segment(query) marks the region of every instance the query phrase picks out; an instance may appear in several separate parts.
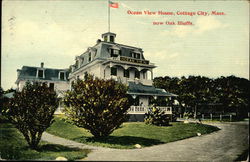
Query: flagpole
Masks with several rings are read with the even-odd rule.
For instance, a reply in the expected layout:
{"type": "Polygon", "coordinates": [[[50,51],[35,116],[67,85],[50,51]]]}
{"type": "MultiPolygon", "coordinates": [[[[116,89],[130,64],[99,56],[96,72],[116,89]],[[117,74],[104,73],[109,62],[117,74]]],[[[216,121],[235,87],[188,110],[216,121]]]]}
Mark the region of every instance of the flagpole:
{"type": "Polygon", "coordinates": [[[108,0],[108,32],[110,32],[110,0],[108,0]]]}

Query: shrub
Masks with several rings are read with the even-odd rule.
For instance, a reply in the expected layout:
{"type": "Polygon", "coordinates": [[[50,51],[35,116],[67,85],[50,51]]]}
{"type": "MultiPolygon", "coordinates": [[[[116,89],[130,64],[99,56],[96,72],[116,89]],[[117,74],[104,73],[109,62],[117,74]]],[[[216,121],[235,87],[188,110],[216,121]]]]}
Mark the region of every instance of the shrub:
{"type": "Polygon", "coordinates": [[[96,137],[104,137],[109,135],[125,121],[127,116],[127,111],[130,106],[127,96],[127,86],[124,85],[113,80],[107,80],[96,78],[94,80],[92,76],[88,76],[85,81],[79,79],[74,83],[72,85],[72,91],[67,92],[64,99],[65,103],[68,107],[65,109],[65,113],[69,120],[72,120],[75,125],[82,127],[88,130],[96,137]]]}
{"type": "Polygon", "coordinates": [[[58,105],[58,102],[56,92],[48,87],[47,84],[43,84],[35,83],[33,85],[27,82],[21,92],[17,92],[14,94],[14,98],[10,99],[8,106],[9,111],[8,112],[8,116],[10,120],[15,126],[24,136],[27,142],[32,149],[36,149],[41,138],[42,134],[52,123],[53,115],[58,105]]]}
{"type": "Polygon", "coordinates": [[[169,125],[170,117],[162,111],[160,109],[153,107],[154,108],[150,108],[148,112],[148,113],[145,114],[144,122],[147,124],[150,124],[160,126],[167,126],[169,125]]]}

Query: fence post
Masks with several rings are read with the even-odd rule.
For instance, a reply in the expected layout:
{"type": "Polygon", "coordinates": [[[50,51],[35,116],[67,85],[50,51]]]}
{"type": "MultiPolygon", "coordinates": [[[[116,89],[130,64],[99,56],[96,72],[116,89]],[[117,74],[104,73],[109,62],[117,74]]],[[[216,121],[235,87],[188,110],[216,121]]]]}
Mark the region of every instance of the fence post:
{"type": "Polygon", "coordinates": [[[220,121],[222,121],[222,115],[220,113],[220,121]]]}
{"type": "Polygon", "coordinates": [[[180,117],[181,119],[181,115],[180,113],[180,117]]]}
{"type": "Polygon", "coordinates": [[[210,115],[210,119],[212,120],[212,112],[210,115]]]}
{"type": "Polygon", "coordinates": [[[232,115],[230,115],[230,123],[232,120],[232,115]]]}
{"type": "Polygon", "coordinates": [[[204,120],[204,114],[202,114],[202,120],[204,120]]]}

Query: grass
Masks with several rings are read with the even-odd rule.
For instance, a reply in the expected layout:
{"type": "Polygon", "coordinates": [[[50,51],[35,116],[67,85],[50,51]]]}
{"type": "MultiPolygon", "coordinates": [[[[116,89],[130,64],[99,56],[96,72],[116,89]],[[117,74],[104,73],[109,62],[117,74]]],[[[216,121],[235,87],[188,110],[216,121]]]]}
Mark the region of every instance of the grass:
{"type": "Polygon", "coordinates": [[[126,149],[130,149],[135,148],[134,144],[139,144],[143,147],[166,143],[183,139],[195,136],[197,136],[197,133],[205,134],[213,132],[219,130],[219,128],[207,125],[190,123],[186,124],[179,122],[172,123],[172,126],[164,127],[155,126],[151,125],[147,125],[141,122],[128,122],[124,123],[121,127],[113,132],[109,137],[96,139],[86,129],[80,128],[69,123],[64,121],[62,118],[57,117],[51,127],[46,131],[49,133],[68,139],[83,143],[90,145],[108,147],[113,148],[126,149]]]}
{"type": "Polygon", "coordinates": [[[51,144],[44,142],[40,142],[40,144],[38,150],[33,150],[29,148],[22,134],[15,128],[10,123],[1,121],[0,126],[0,155],[2,159],[13,160],[55,160],[57,157],[62,156],[68,159],[69,160],[73,160],[82,159],[87,156],[87,155],[90,151],[91,150],[84,149],[70,148],[60,145],[51,144]]]}

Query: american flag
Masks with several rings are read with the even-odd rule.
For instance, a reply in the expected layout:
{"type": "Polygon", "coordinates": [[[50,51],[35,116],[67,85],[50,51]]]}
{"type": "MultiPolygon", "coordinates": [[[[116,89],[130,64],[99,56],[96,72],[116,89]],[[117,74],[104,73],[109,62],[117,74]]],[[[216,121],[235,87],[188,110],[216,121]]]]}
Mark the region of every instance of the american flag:
{"type": "Polygon", "coordinates": [[[116,8],[120,7],[119,6],[118,3],[117,3],[110,1],[109,2],[109,7],[116,8]]]}

